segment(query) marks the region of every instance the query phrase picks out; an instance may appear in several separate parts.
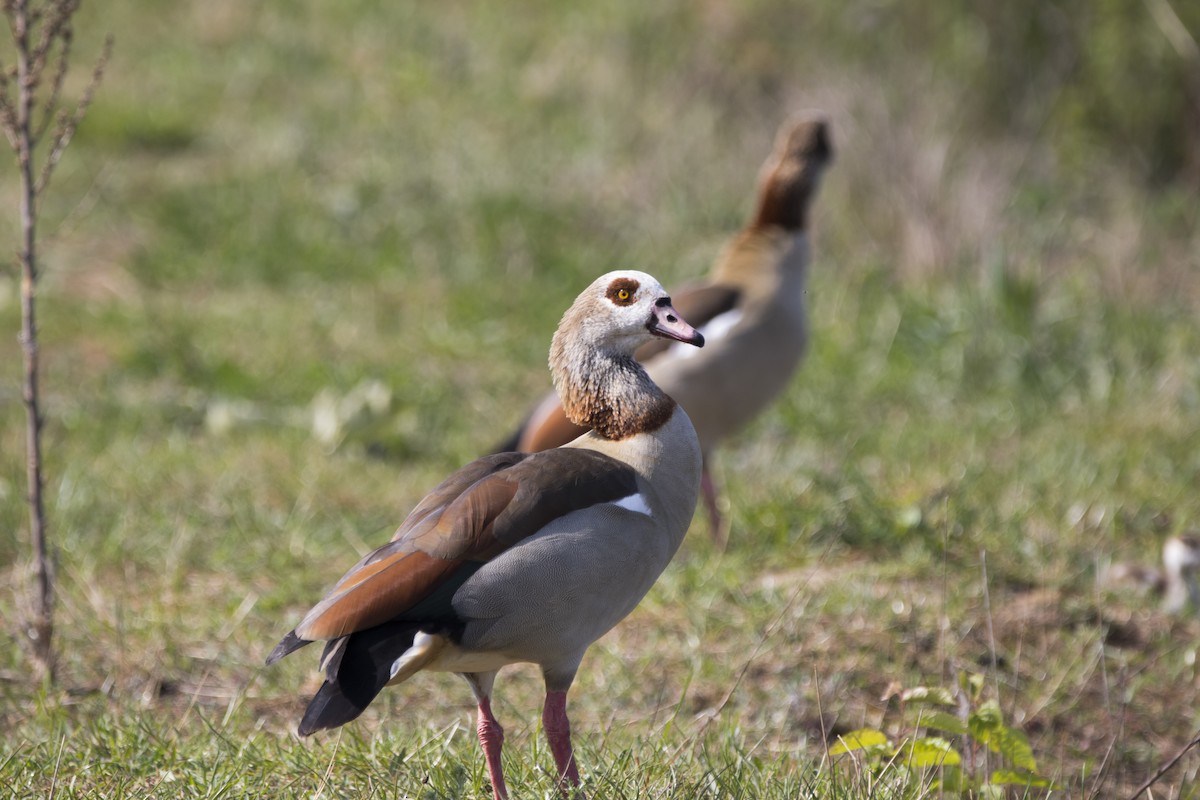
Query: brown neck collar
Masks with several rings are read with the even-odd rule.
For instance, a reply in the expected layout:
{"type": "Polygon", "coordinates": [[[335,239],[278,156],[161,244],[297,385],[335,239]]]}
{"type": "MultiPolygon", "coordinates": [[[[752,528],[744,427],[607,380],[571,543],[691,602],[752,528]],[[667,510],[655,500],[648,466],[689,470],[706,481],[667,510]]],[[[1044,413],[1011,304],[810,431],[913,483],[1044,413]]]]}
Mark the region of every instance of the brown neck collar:
{"type": "Polygon", "coordinates": [[[596,355],[574,369],[556,371],[555,384],[568,419],[576,424],[591,428],[601,437],[611,440],[621,440],[637,434],[656,430],[668,421],[676,408],[676,402],[662,391],[649,377],[642,366],[630,356],[618,357],[596,355]]]}

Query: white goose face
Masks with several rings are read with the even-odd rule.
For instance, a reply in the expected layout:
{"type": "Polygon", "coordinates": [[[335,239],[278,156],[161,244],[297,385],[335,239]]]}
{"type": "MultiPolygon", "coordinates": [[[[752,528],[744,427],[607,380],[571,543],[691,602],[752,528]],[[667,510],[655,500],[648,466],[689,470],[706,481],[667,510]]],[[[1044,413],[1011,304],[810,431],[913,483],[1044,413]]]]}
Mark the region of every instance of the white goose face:
{"type": "Polygon", "coordinates": [[[608,272],[592,284],[593,297],[606,311],[604,324],[608,327],[608,338],[614,341],[630,339],[629,346],[634,348],[649,336],[657,336],[691,344],[700,347],[704,342],[703,336],[684,320],[674,308],[666,291],[658,281],[647,273],[634,270],[608,272]]]}

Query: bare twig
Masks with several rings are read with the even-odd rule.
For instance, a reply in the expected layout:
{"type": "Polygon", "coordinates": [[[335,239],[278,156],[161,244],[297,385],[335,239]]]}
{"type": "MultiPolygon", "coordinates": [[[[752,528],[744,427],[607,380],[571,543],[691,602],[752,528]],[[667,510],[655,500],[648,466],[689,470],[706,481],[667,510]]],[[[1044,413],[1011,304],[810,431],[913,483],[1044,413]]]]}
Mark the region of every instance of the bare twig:
{"type": "Polygon", "coordinates": [[[19,210],[21,237],[18,255],[21,277],[22,326],[20,335],[24,364],[22,398],[26,409],[27,499],[29,509],[36,587],[33,618],[25,625],[35,664],[43,680],[53,681],[54,659],[52,646],[53,616],[53,579],[45,529],[41,443],[42,419],[39,406],[38,357],[35,290],[38,275],[36,253],[36,199],[33,162],[35,144],[31,123],[38,80],[34,55],[31,45],[31,22],[36,19],[37,11],[29,9],[27,0],[15,0],[5,8],[15,45],[16,83],[13,113],[3,118],[10,142],[14,141],[20,179],[19,210]]]}
{"type": "Polygon", "coordinates": [[[113,48],[114,38],[110,35],[106,37],[101,57],[96,62],[91,79],[71,117],[62,116],[55,134],[51,150],[48,155],[36,187],[36,192],[39,196],[47,185],[54,168],[57,164],[83,118],[101,81],[113,48]]]}
{"type": "Polygon", "coordinates": [[[982,576],[982,591],[985,610],[986,625],[989,644],[989,650],[991,673],[995,692],[998,700],[1000,696],[1000,686],[998,674],[998,667],[997,650],[993,624],[993,618],[990,600],[989,581],[987,566],[987,555],[986,550],[980,550],[980,560],[982,576]]]}
{"type": "Polygon", "coordinates": [[[111,51],[111,37],[95,69],[91,81],[72,115],[58,115],[59,123],[39,178],[35,181],[35,150],[57,112],[68,66],[73,38],[72,20],[81,0],[3,0],[0,10],[7,21],[14,47],[15,65],[0,65],[0,126],[16,154],[20,185],[19,198],[20,242],[17,255],[21,277],[21,344],[24,364],[22,397],[26,410],[26,451],[27,495],[36,587],[32,616],[24,625],[36,668],[44,682],[54,682],[55,664],[53,644],[54,575],[46,526],[41,435],[43,424],[39,392],[39,357],[36,318],[36,290],[39,273],[36,245],[39,197],[89,105],[111,51]],[[54,58],[49,90],[39,94],[47,67],[54,58]],[[40,126],[33,121],[39,109],[43,119],[40,126]]]}
{"type": "Polygon", "coordinates": [[[1188,752],[1200,744],[1200,734],[1197,734],[1192,740],[1182,747],[1176,755],[1165,763],[1130,796],[1127,800],[1135,800],[1146,792],[1183,758],[1188,752]]]}
{"type": "Polygon", "coordinates": [[[15,106],[9,94],[11,82],[10,70],[6,70],[0,74],[0,126],[3,130],[14,152],[18,149],[18,142],[16,136],[17,127],[15,106]]]}
{"type": "Polygon", "coordinates": [[[1117,744],[1120,740],[1122,734],[1118,733],[1110,740],[1100,764],[1098,768],[1088,777],[1092,779],[1092,787],[1085,795],[1085,800],[1094,800],[1099,797],[1109,773],[1117,744]]]}
{"type": "MultiPolygon", "coordinates": [[[[68,27],[64,32],[64,36],[58,56],[55,60],[55,69],[51,85],[50,95],[43,104],[43,111],[42,120],[35,134],[35,140],[41,140],[55,115],[69,63],[72,39],[72,30],[68,27]]],[[[46,43],[47,57],[52,41],[46,43]]],[[[43,30],[43,39],[48,33],[48,27],[43,30]]]]}

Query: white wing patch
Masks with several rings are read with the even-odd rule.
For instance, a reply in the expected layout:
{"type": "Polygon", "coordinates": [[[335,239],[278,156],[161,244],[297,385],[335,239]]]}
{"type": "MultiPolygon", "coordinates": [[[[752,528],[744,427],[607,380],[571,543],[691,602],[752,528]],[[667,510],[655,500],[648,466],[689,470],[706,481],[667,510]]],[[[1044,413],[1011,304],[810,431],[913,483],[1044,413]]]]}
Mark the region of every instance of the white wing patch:
{"type": "MultiPolygon", "coordinates": [[[[733,309],[716,316],[705,325],[697,328],[709,344],[725,337],[733,327],[739,324],[743,316],[742,309],[733,309]]],[[[673,343],[669,349],[669,356],[676,358],[691,358],[700,352],[700,348],[680,343],[673,343]]]]}
{"type": "Polygon", "coordinates": [[[636,493],[612,502],[612,505],[637,513],[652,517],[652,513],[650,508],[643,497],[640,493],[636,493]]]}

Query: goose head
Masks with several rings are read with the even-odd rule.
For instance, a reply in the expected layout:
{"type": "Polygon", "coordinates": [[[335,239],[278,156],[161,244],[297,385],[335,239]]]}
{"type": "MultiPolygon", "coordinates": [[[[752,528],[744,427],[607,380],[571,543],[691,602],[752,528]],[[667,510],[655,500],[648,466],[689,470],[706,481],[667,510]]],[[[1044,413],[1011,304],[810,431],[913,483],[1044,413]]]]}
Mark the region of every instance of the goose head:
{"type": "Polygon", "coordinates": [[[631,270],[607,272],[580,294],[564,315],[554,337],[551,349],[560,351],[594,349],[612,357],[629,356],[641,345],[656,336],[703,347],[704,337],[685,321],[673,307],[668,293],[656,279],[647,273],[631,270]]]}
{"type": "Polygon", "coordinates": [[[552,340],[549,362],[554,384],[570,421],[595,429],[605,438],[619,438],[648,429],[647,416],[665,419],[675,405],[651,380],[632,354],[640,346],[656,336],[703,347],[704,337],[677,313],[665,288],[650,274],[634,270],[623,270],[605,273],[582,292],[564,315],[552,340]]]}

